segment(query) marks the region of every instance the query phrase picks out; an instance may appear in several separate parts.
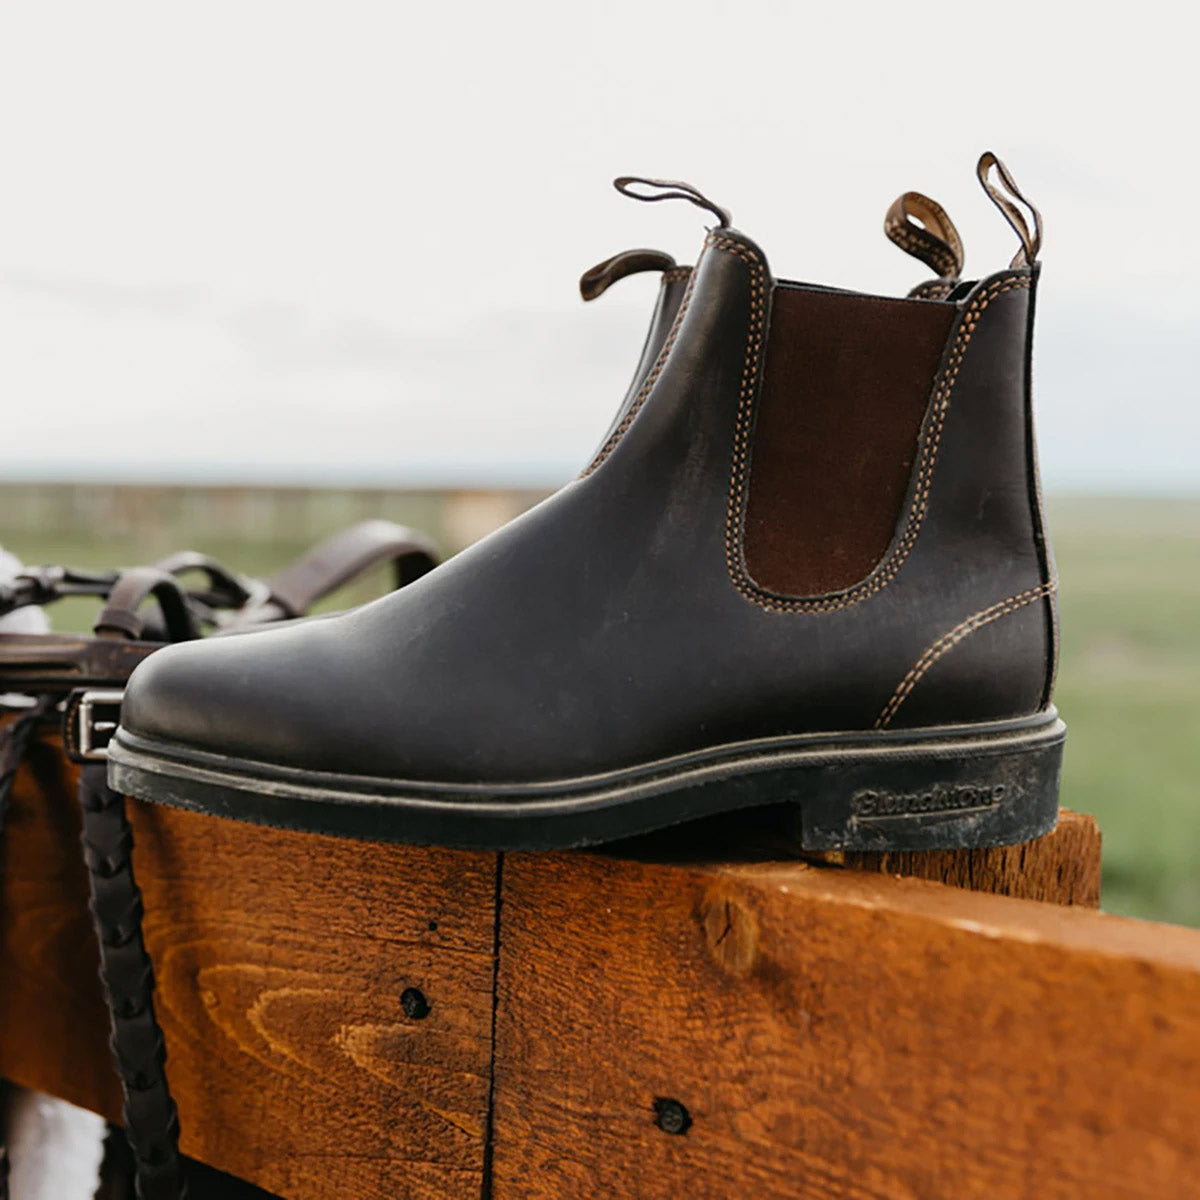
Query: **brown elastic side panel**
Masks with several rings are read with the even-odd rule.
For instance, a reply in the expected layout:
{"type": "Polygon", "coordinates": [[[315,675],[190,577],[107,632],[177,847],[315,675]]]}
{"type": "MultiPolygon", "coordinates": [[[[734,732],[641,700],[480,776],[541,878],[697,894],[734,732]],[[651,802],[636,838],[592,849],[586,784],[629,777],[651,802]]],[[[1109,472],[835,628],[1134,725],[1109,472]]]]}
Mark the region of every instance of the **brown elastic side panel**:
{"type": "Polygon", "coordinates": [[[955,311],[951,304],[914,300],[894,300],[777,286],[774,296],[754,442],[743,549],[749,574],[760,587],[789,596],[811,596],[844,589],[864,579],[883,556],[892,539],[910,479],[921,424],[955,311]]]}

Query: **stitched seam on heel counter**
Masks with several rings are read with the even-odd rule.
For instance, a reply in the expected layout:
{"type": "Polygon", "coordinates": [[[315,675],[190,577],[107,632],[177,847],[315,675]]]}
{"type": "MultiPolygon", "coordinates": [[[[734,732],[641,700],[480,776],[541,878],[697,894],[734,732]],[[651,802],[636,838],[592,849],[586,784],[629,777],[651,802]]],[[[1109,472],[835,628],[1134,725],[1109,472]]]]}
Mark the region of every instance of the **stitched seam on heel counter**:
{"type": "Polygon", "coordinates": [[[1044,584],[1007,598],[969,617],[929,646],[902,680],[875,722],[875,729],[886,728],[902,704],[920,680],[941,657],[975,631],[1042,598],[1052,596],[1057,588],[1057,580],[1051,580],[1044,584]]]}
{"type": "Polygon", "coordinates": [[[956,287],[956,281],[935,279],[914,286],[907,294],[907,298],[914,299],[945,300],[956,287]]]}

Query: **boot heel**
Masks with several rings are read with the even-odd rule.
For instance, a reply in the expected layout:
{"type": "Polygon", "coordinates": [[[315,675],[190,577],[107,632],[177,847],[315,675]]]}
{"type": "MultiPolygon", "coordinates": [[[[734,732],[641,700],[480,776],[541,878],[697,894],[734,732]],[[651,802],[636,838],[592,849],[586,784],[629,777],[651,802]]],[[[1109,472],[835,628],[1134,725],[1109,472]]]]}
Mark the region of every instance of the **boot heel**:
{"type": "Polygon", "coordinates": [[[1013,748],[978,744],[947,753],[936,749],[899,758],[881,754],[877,759],[826,766],[820,784],[811,789],[801,805],[801,842],[805,850],[885,851],[975,848],[1021,843],[1051,832],[1057,821],[1063,742],[1061,735],[1056,740],[1013,748]]]}

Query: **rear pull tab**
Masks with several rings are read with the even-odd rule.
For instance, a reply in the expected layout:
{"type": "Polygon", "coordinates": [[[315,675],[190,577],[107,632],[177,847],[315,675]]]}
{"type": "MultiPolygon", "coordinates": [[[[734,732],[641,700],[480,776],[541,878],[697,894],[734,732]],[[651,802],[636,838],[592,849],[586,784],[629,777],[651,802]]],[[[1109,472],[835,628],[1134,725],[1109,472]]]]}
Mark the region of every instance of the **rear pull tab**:
{"type": "Polygon", "coordinates": [[[649,249],[631,249],[617,254],[596,265],[581,276],[579,283],[580,293],[585,301],[594,300],[616,282],[630,275],[651,271],[666,271],[676,267],[676,260],[670,255],[663,252],[649,249]]]}
{"type": "Polygon", "coordinates": [[[981,155],[977,167],[977,175],[984,190],[1009,223],[1020,239],[1022,247],[1009,265],[1013,267],[1029,267],[1036,261],[1040,252],[1042,240],[1042,220],[1040,212],[1021,192],[1004,163],[992,152],[988,151],[981,155]],[[994,166],[1007,195],[987,178],[994,166]],[[1032,232],[1019,206],[1023,205],[1032,218],[1032,232]]]}
{"type": "Polygon", "coordinates": [[[728,228],[731,224],[731,216],[728,211],[710,200],[694,187],[684,182],[659,180],[637,177],[619,177],[613,181],[614,187],[624,195],[640,201],[655,202],[672,199],[683,199],[713,214],[717,219],[719,228],[728,228]],[[633,190],[639,188],[648,190],[633,190]]]}
{"type": "MultiPolygon", "coordinates": [[[[939,278],[934,283],[951,287],[960,279],[964,263],[964,251],[960,236],[952,220],[938,203],[920,192],[908,191],[899,196],[888,209],[884,224],[885,234],[893,243],[931,268],[939,278]]],[[[930,290],[931,284],[923,284],[918,287],[923,292],[930,290]]]]}

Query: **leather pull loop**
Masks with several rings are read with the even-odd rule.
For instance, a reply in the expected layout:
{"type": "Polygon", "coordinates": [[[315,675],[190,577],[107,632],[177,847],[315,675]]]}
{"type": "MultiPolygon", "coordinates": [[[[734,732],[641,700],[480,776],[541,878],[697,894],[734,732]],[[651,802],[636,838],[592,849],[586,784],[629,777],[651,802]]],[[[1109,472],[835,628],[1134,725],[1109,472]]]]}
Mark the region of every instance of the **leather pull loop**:
{"type": "Polygon", "coordinates": [[[731,216],[728,211],[707,198],[697,189],[686,182],[660,180],[638,177],[619,177],[613,181],[613,186],[622,194],[633,199],[648,202],[656,202],[673,199],[683,199],[713,214],[717,219],[719,228],[728,228],[731,224],[731,216]],[[639,191],[634,188],[639,187],[650,191],[639,191]]]}
{"type": "Polygon", "coordinates": [[[990,150],[980,156],[977,167],[977,174],[982,187],[1016,233],[1021,242],[1021,248],[1011,261],[1011,267],[1030,267],[1037,259],[1042,245],[1042,219],[1039,210],[1023,195],[1005,164],[990,150]],[[994,167],[1005,191],[1003,191],[990,181],[989,175],[994,167]],[[1019,204],[1025,207],[1032,220],[1032,230],[1020,208],[1019,204]]]}
{"type": "Polygon", "coordinates": [[[670,255],[663,252],[649,249],[633,249],[616,254],[584,272],[579,281],[579,288],[583,300],[590,301],[600,296],[616,282],[630,275],[651,271],[666,271],[676,266],[676,260],[670,255]]]}
{"type": "Polygon", "coordinates": [[[888,209],[884,224],[885,234],[895,245],[931,268],[942,281],[956,281],[961,277],[965,257],[962,241],[954,224],[940,204],[920,192],[908,191],[899,196],[888,209]]]}

